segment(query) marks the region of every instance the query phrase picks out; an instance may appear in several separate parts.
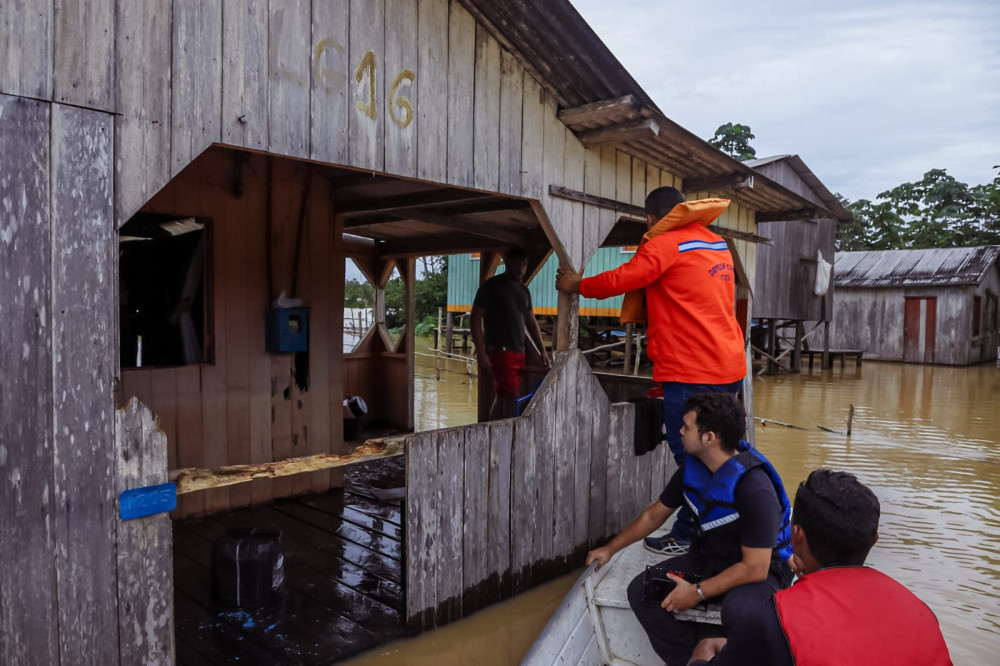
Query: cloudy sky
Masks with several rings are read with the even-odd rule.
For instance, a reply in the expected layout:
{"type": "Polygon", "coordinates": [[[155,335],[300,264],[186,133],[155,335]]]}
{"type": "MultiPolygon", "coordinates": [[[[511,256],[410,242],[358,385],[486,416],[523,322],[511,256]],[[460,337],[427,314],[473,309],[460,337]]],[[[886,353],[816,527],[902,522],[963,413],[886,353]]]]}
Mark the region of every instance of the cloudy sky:
{"type": "Polygon", "coordinates": [[[797,0],[775,0],[765,3],[711,0],[572,0],[579,11],[667,116],[703,138],[711,137],[719,124],[737,122],[750,125],[757,138],[753,143],[759,157],[797,152],[827,186],[851,199],[870,198],[899,183],[921,179],[924,172],[937,167],[972,185],[992,180],[992,166],[1000,163],[1000,0],[841,0],[827,4],[797,0]]]}

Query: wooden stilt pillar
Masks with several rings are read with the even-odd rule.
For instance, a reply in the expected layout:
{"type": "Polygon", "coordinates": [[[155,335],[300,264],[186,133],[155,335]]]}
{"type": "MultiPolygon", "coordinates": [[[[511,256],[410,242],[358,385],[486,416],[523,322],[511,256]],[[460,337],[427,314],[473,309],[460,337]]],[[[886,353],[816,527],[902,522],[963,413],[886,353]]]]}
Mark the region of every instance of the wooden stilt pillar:
{"type": "Polygon", "coordinates": [[[453,338],[454,332],[454,322],[453,313],[449,311],[446,315],[445,332],[445,351],[450,354],[454,352],[454,342],[453,338]]]}
{"type": "Polygon", "coordinates": [[[626,334],[624,350],[624,359],[623,368],[627,371],[631,368],[632,364],[634,331],[635,329],[634,324],[630,323],[626,325],[626,334]]]}
{"type": "Polygon", "coordinates": [[[822,363],[821,367],[824,369],[832,368],[832,360],[830,354],[830,321],[824,321],[824,341],[822,363]]]}
{"type": "Polygon", "coordinates": [[[769,325],[768,332],[768,353],[770,357],[767,362],[767,374],[774,374],[778,372],[778,364],[773,360],[777,355],[777,329],[776,331],[777,320],[772,318],[767,320],[769,325]]]}
{"type": "Polygon", "coordinates": [[[795,328],[794,347],[791,356],[791,372],[796,373],[801,372],[801,367],[803,340],[804,328],[802,320],[795,321],[795,328]]]}

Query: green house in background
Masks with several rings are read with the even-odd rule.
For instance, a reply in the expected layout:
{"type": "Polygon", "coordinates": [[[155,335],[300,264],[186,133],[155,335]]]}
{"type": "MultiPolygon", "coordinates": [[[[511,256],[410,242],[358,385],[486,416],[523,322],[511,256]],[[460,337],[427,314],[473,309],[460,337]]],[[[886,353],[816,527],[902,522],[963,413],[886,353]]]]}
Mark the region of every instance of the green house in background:
{"type": "MultiPolygon", "coordinates": [[[[480,268],[480,255],[466,253],[448,256],[448,285],[447,312],[452,313],[470,313],[479,282],[480,268]]],[[[535,315],[546,315],[555,316],[557,312],[557,293],[554,285],[558,259],[555,254],[551,254],[542,267],[528,285],[535,315]]],[[[606,247],[597,249],[584,274],[590,276],[615,268],[630,260],[635,251],[634,247],[606,247]]],[[[602,300],[580,297],[579,316],[618,316],[623,297],[618,297],[602,300]]],[[[497,272],[503,272],[502,263],[497,272]]]]}

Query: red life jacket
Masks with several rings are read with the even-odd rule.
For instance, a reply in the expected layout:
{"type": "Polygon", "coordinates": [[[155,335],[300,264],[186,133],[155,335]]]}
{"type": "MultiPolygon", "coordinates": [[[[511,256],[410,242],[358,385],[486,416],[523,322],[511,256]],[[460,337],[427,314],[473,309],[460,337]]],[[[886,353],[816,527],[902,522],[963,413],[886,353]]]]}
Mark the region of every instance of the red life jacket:
{"type": "Polygon", "coordinates": [[[933,612],[908,589],[888,576],[873,569],[862,567],[840,567],[820,570],[806,575],[790,588],[775,593],[774,602],[796,666],[952,666],[949,652],[933,612]]]}

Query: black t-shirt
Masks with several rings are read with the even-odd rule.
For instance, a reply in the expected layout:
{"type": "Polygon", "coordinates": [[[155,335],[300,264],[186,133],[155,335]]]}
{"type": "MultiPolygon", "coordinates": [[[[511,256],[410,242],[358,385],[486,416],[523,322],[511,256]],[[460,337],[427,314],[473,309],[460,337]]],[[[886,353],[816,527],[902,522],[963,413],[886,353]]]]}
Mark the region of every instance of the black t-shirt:
{"type": "Polygon", "coordinates": [[[502,347],[507,350],[524,353],[525,349],[524,340],[526,332],[525,323],[526,316],[531,316],[532,306],[529,290],[522,282],[512,279],[503,273],[487,280],[481,285],[474,300],[474,306],[485,309],[484,322],[486,343],[490,347],[502,347]]]}
{"type": "MultiPolygon", "coordinates": [[[[764,468],[759,466],[751,469],[740,478],[735,490],[735,503],[740,516],[740,542],[742,546],[753,548],[773,548],[781,521],[781,510],[775,489],[767,473],[764,468]]],[[[676,471],[659,497],[659,501],[669,508],[677,509],[683,501],[682,495],[683,485],[683,466],[676,471]]]]}

